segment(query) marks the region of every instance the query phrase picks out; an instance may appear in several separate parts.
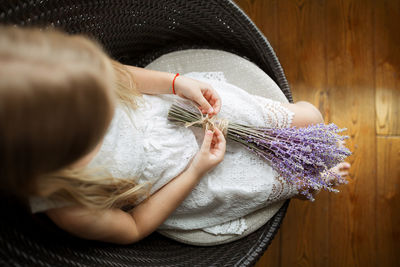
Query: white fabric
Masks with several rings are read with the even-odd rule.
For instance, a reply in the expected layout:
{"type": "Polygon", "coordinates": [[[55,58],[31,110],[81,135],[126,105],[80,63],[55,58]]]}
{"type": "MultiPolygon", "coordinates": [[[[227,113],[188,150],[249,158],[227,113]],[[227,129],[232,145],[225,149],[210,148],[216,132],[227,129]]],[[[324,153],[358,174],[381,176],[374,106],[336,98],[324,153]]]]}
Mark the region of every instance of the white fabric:
{"type": "MultiPolygon", "coordinates": [[[[278,200],[291,197],[291,191],[284,191],[282,181],[275,179],[275,173],[270,166],[253,154],[238,144],[228,141],[226,154],[223,162],[211,171],[205,175],[187,198],[169,217],[158,229],[194,229],[216,226],[202,230],[212,233],[232,233],[241,234],[247,227],[244,220],[240,217],[278,200]]],[[[119,171],[122,176],[133,175],[138,176],[140,183],[149,181],[154,183],[151,193],[155,192],[184,170],[190,160],[197,152],[202,142],[204,134],[202,129],[193,127],[188,129],[167,121],[167,115],[170,105],[179,97],[171,95],[152,96],[144,95],[145,105],[130,113],[135,131],[129,132],[132,124],[128,119],[127,115],[120,111],[116,117],[119,133],[111,134],[105,145],[108,149],[100,152],[95,160],[104,159],[110,155],[114,155],[115,159],[119,163],[113,172],[117,177],[119,171]]],[[[191,73],[186,76],[209,82],[218,92],[223,103],[219,116],[235,122],[261,126],[266,124],[273,127],[289,127],[293,114],[277,102],[259,97],[255,97],[240,89],[226,82],[221,72],[214,73],[191,73]]]]}
{"type": "MultiPolygon", "coordinates": [[[[151,193],[155,192],[183,171],[198,150],[203,140],[204,133],[202,129],[193,127],[187,128],[179,126],[167,120],[167,114],[170,106],[176,99],[183,100],[175,95],[144,95],[144,104],[135,110],[129,110],[129,116],[122,108],[117,108],[115,115],[100,150],[88,167],[112,163],[109,170],[115,177],[137,177],[140,184],[149,181],[153,183],[151,193]]],[[[228,140],[224,161],[206,174],[183,202],[158,229],[179,229],[186,230],[199,229],[214,234],[241,234],[248,227],[242,216],[281,200],[289,198],[298,192],[283,179],[277,177],[276,172],[265,162],[239,144],[228,140]]],[[[276,101],[253,95],[231,84],[227,83],[222,72],[194,72],[184,75],[210,83],[220,96],[222,101],[222,107],[218,116],[226,118],[231,121],[250,125],[280,127],[289,127],[294,114],[276,101]]]]}
{"type": "MultiPolygon", "coordinates": [[[[210,72],[215,73],[222,72],[227,82],[236,86],[254,95],[258,95],[267,98],[283,103],[288,103],[287,99],[279,87],[260,67],[248,60],[235,54],[220,50],[208,49],[189,49],[171,52],[163,55],[150,63],[144,68],[161,71],[184,74],[192,72],[210,72]]],[[[158,228],[157,232],[176,241],[192,245],[209,246],[228,243],[244,237],[254,232],[271,219],[287,200],[281,200],[253,212],[241,218],[240,221],[244,221],[248,227],[242,234],[213,234],[220,231],[216,231],[210,232],[212,227],[201,229],[188,230],[166,229],[162,230],[158,228]]],[[[242,225],[236,220],[232,220],[229,224],[238,226],[242,225]]],[[[235,232],[240,232],[240,229],[235,232]]]]}

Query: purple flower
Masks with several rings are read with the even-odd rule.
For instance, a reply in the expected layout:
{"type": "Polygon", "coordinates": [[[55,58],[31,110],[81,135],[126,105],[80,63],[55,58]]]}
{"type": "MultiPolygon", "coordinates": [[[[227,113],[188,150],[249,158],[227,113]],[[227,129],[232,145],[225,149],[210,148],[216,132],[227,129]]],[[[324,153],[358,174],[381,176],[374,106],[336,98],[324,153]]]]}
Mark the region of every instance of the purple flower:
{"type": "MultiPolygon", "coordinates": [[[[293,127],[287,128],[276,128],[258,127],[233,123],[228,124],[227,138],[240,143],[266,161],[271,165],[274,170],[289,182],[296,186],[297,189],[309,199],[313,200],[312,196],[307,189],[335,191],[333,182],[327,182],[334,180],[339,184],[348,183],[341,176],[329,170],[351,154],[347,148],[339,146],[339,143],[349,137],[338,135],[347,129],[340,129],[333,123],[326,125],[321,123],[302,128],[293,127]]],[[[179,105],[173,104],[169,112],[168,117],[171,121],[189,123],[195,122],[201,119],[201,113],[183,105],[179,105]]],[[[200,127],[203,125],[197,124],[193,125],[200,127]]]]}

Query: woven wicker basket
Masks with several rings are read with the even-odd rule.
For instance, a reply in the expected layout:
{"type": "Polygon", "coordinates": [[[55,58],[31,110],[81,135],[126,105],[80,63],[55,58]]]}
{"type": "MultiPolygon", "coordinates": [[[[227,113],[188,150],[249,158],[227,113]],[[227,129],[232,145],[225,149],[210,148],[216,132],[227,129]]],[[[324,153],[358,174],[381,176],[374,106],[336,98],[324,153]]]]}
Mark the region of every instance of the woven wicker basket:
{"type": "MultiPolygon", "coordinates": [[[[144,67],[162,54],[173,51],[191,48],[208,48],[224,50],[246,58],[260,67],[276,82],[291,103],[291,93],[283,71],[275,54],[267,40],[252,22],[233,2],[226,0],[96,0],[60,0],[56,1],[44,0],[5,1],[0,0],[0,23],[24,26],[57,27],[71,33],[85,33],[99,40],[112,57],[124,63],[144,67]]],[[[130,245],[123,246],[79,239],[64,232],[57,227],[43,214],[30,215],[26,208],[11,197],[7,197],[3,192],[0,201],[0,206],[2,210],[0,222],[0,265],[13,266],[183,266],[252,266],[262,256],[279,228],[289,203],[289,199],[271,220],[258,230],[242,239],[226,244],[208,247],[191,246],[171,240],[155,232],[140,242],[130,245]]]]}

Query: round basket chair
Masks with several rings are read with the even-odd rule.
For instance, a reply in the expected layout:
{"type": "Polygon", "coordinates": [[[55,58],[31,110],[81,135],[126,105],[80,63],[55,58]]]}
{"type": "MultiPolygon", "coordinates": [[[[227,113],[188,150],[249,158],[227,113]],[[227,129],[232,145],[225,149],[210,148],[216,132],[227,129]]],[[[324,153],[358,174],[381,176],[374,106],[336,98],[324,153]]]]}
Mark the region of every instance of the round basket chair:
{"type": "MultiPolygon", "coordinates": [[[[44,0],[26,0],[22,1],[0,0],[0,24],[24,26],[57,27],[71,33],[83,33],[88,34],[100,41],[112,57],[126,64],[144,67],[158,57],[168,52],[192,48],[204,48],[224,50],[236,54],[253,62],[274,80],[291,103],[292,97],[285,75],[275,54],[266,38],[236,4],[228,0],[91,0],[60,0],[56,1],[44,0]]],[[[137,243],[129,245],[117,245],[94,241],[83,240],[63,232],[42,213],[31,215],[25,206],[3,192],[0,199],[2,211],[0,222],[0,266],[173,266],[253,266],[266,250],[279,228],[289,205],[288,199],[273,218],[260,228],[246,237],[227,244],[203,247],[188,245],[170,239],[156,232],[137,243]]]]}

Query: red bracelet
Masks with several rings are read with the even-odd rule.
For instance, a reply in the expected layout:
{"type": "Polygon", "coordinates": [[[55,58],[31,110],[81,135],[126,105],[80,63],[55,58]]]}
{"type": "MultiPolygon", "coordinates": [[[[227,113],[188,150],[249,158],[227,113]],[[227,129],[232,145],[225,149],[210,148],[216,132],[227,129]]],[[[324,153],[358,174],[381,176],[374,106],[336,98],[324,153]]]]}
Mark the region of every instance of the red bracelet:
{"type": "Polygon", "coordinates": [[[179,76],[179,73],[177,73],[174,78],[172,82],[172,88],[173,94],[177,94],[175,92],[174,85],[176,77],[179,76]]]}

